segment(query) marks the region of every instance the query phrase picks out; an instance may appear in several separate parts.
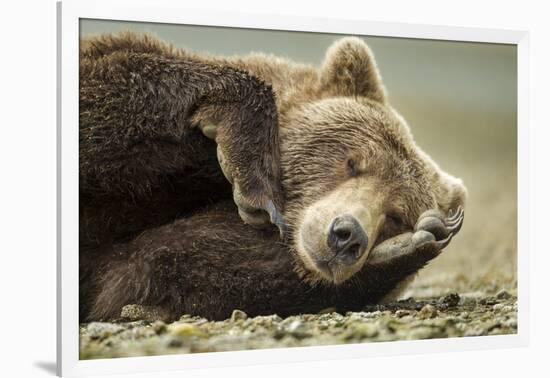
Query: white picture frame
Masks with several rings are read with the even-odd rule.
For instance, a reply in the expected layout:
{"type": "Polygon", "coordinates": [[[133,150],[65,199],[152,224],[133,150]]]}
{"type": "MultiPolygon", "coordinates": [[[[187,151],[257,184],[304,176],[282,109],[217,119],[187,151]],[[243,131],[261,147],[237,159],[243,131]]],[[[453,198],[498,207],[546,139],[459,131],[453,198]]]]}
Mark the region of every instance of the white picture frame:
{"type": "Polygon", "coordinates": [[[57,94],[58,106],[57,162],[58,166],[57,188],[58,204],[57,224],[58,228],[57,243],[57,373],[63,376],[74,376],[138,372],[169,371],[192,368],[231,366],[280,362],[356,358],[372,356],[486,349],[524,346],[528,345],[529,323],[529,293],[528,266],[529,252],[528,229],[528,136],[529,130],[528,107],[528,79],[529,37],[526,31],[517,31],[373,22],[352,20],[294,17],[265,14],[248,14],[244,12],[216,12],[185,8],[172,1],[121,0],[117,1],[83,2],[65,1],[58,3],[58,64],[57,68],[58,86],[57,94]],[[518,331],[515,335],[489,336],[430,340],[404,341],[369,344],[323,346],[301,348],[260,350],[182,355],[173,355],[95,360],[79,360],[78,269],[78,78],[79,24],[80,18],[121,20],[166,23],[265,29],[352,34],[361,35],[512,44],[517,46],[518,67],[518,256],[518,331]]]}

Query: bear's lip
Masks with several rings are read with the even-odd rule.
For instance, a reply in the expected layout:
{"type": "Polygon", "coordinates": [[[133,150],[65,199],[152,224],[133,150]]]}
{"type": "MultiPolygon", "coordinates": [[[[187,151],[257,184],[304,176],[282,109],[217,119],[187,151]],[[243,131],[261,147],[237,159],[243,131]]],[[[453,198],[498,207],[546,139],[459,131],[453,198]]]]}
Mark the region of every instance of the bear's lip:
{"type": "Polygon", "coordinates": [[[329,259],[314,259],[315,268],[320,275],[325,279],[336,285],[338,285],[346,281],[356,274],[360,269],[349,269],[352,267],[337,263],[336,255],[329,259]]]}
{"type": "Polygon", "coordinates": [[[331,260],[319,260],[315,261],[315,266],[318,271],[322,273],[322,275],[326,275],[330,277],[330,281],[333,281],[334,276],[330,267],[329,264],[331,260]]]}

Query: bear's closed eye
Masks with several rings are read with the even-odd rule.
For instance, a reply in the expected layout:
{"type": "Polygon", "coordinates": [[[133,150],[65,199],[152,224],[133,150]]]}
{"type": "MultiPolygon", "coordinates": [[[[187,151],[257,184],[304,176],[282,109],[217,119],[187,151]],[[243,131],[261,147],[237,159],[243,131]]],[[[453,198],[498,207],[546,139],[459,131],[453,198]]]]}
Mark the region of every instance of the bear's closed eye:
{"type": "Polygon", "coordinates": [[[412,226],[408,225],[402,216],[397,213],[392,212],[386,214],[383,226],[377,239],[374,245],[377,245],[391,238],[404,233],[412,230],[412,226]]]}
{"type": "Polygon", "coordinates": [[[403,217],[396,213],[390,213],[386,214],[386,221],[395,227],[403,227],[405,226],[405,222],[403,219],[403,217]]]}
{"type": "Polygon", "coordinates": [[[367,173],[367,167],[366,160],[358,154],[347,158],[345,162],[345,168],[349,177],[356,177],[363,174],[367,173]]]}
{"type": "Polygon", "coordinates": [[[358,175],[358,169],[356,161],[352,158],[348,158],[346,162],[346,167],[348,174],[350,177],[354,177],[358,175]]]}

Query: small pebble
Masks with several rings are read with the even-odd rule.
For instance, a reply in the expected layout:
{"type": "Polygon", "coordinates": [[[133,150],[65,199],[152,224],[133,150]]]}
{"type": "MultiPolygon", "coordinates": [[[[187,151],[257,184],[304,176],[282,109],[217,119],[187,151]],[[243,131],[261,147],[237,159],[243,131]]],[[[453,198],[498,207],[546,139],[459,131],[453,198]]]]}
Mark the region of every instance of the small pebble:
{"type": "Polygon", "coordinates": [[[395,315],[399,318],[401,318],[405,316],[410,315],[411,312],[407,310],[397,310],[395,313],[395,315]]]}
{"type": "Polygon", "coordinates": [[[434,318],[437,316],[438,312],[436,308],[433,305],[427,304],[418,312],[418,317],[421,319],[429,319],[434,318]]]}
{"type": "Polygon", "coordinates": [[[165,323],[162,321],[156,321],[151,325],[153,329],[157,334],[161,334],[165,332],[166,332],[167,328],[165,323]]]}
{"type": "Polygon", "coordinates": [[[294,320],[285,328],[288,333],[296,338],[301,339],[312,336],[307,325],[303,322],[299,320],[294,320]]]}
{"type": "Polygon", "coordinates": [[[446,295],[438,301],[440,302],[440,303],[447,306],[448,307],[456,307],[459,303],[461,298],[460,297],[457,293],[451,293],[446,295]]]}
{"type": "Polygon", "coordinates": [[[494,311],[500,311],[504,309],[505,305],[501,303],[496,303],[498,304],[493,305],[493,307],[492,307],[494,311]]]}
{"type": "Polygon", "coordinates": [[[172,335],[183,337],[198,336],[204,336],[204,333],[199,329],[192,324],[188,323],[180,323],[172,326],[171,327],[170,331],[172,335]]]}
{"type": "Polygon", "coordinates": [[[517,329],[517,319],[511,318],[503,322],[503,326],[510,328],[513,328],[517,329]]]}
{"type": "Polygon", "coordinates": [[[248,315],[243,311],[236,309],[232,312],[231,319],[231,321],[234,322],[240,320],[246,320],[248,317],[248,315]]]}
{"type": "Polygon", "coordinates": [[[178,348],[182,346],[183,344],[182,340],[180,338],[172,337],[171,337],[166,340],[166,344],[168,348],[178,348]]]}
{"type": "Polygon", "coordinates": [[[498,301],[496,298],[492,297],[488,297],[480,300],[479,303],[483,305],[494,305],[498,303],[498,301]]]}
{"type": "Polygon", "coordinates": [[[509,292],[503,289],[504,290],[499,291],[496,296],[497,299],[504,300],[510,299],[512,296],[509,292]]]}

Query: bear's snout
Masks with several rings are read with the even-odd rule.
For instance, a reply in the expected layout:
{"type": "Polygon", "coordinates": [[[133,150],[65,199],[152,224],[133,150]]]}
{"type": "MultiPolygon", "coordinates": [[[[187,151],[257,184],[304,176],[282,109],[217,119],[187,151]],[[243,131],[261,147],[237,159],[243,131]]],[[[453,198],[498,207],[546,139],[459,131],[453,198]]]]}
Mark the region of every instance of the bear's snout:
{"type": "Polygon", "coordinates": [[[346,281],[362,268],[367,258],[372,245],[372,241],[376,240],[382,222],[384,218],[383,207],[386,196],[386,191],[380,188],[377,178],[367,177],[358,177],[341,184],[336,188],[307,207],[299,224],[299,236],[296,240],[295,247],[302,263],[314,275],[314,279],[327,281],[337,285],[346,281]]]}
{"type": "Polygon", "coordinates": [[[348,266],[355,264],[360,259],[367,249],[368,243],[368,236],[366,232],[355,217],[346,214],[335,218],[331,223],[327,235],[327,245],[334,256],[331,260],[331,262],[348,266]]]}

